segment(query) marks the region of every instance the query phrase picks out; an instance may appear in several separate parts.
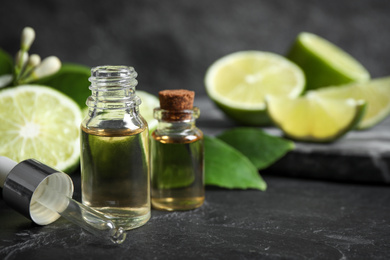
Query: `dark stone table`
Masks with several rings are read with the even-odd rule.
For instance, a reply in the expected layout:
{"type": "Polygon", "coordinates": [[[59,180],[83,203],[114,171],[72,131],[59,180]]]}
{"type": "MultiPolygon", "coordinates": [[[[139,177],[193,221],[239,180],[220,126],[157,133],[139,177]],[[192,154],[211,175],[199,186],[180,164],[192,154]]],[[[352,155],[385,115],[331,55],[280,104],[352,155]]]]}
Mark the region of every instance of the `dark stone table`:
{"type": "MultiPolygon", "coordinates": [[[[0,199],[0,259],[102,259],[106,258],[119,259],[310,259],[390,259],[390,187],[386,184],[375,184],[355,179],[339,180],[336,173],[330,172],[328,180],[323,176],[316,176],[316,169],[303,171],[300,176],[296,170],[292,179],[289,165],[278,162],[279,166],[262,174],[268,185],[267,192],[252,190],[229,190],[212,187],[207,187],[205,204],[199,209],[183,212],[165,212],[153,210],[151,219],[145,226],[128,232],[128,238],[122,245],[116,246],[107,244],[63,219],[44,227],[35,225],[11,209],[0,199]]],[[[200,98],[197,103],[204,111],[198,125],[209,135],[214,135],[226,128],[235,127],[234,123],[224,118],[220,111],[216,109],[208,99],[200,98]]],[[[338,143],[332,144],[332,154],[338,158],[346,158],[336,148],[344,149],[345,145],[351,137],[347,136],[338,143]]],[[[75,199],[80,200],[80,178],[78,172],[72,175],[75,185],[75,199]]],[[[375,164],[370,164],[360,170],[358,176],[369,176],[375,164]]],[[[298,154],[313,145],[300,143],[292,154],[298,154]]],[[[377,131],[379,127],[364,133],[352,132],[351,136],[370,134],[377,131]]],[[[317,162],[325,163],[330,159],[325,156],[317,162]]],[[[307,160],[316,161],[309,154],[305,154],[307,160]]],[[[267,131],[277,133],[276,129],[268,128],[267,131]]]]}
{"type": "MultiPolygon", "coordinates": [[[[207,188],[205,204],[199,209],[183,212],[172,212],[152,211],[152,218],[145,226],[128,232],[128,238],[121,246],[105,245],[101,240],[83,231],[78,227],[62,219],[50,225],[41,227],[33,224],[0,201],[0,259],[106,259],[185,259],[373,259],[390,259],[390,203],[390,187],[355,184],[348,184],[277,177],[264,175],[269,187],[266,192],[251,190],[244,191],[207,188]]],[[[79,184],[79,176],[73,176],[76,188],[79,184]]],[[[77,190],[75,196],[78,200],[81,192],[77,190]]]]}

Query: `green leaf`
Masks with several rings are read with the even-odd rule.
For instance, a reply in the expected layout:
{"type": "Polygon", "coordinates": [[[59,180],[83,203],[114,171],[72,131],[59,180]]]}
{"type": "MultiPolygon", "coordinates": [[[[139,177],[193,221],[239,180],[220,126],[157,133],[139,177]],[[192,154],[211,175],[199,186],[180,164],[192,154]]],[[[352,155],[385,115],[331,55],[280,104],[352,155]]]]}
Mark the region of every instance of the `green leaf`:
{"type": "Polygon", "coordinates": [[[4,50],[0,49],[0,75],[9,74],[13,74],[13,60],[11,56],[6,52],[4,50]]]}
{"type": "Polygon", "coordinates": [[[265,182],[259,174],[255,166],[243,154],[224,142],[216,138],[205,136],[204,140],[205,142],[205,181],[206,185],[213,185],[225,188],[234,189],[246,189],[251,188],[265,191],[267,186],[265,182]]]}
{"type": "Polygon", "coordinates": [[[224,132],[217,137],[238,150],[248,158],[258,169],[262,169],[266,168],[284,156],[288,151],[293,150],[295,146],[294,143],[288,140],[270,135],[266,133],[262,130],[257,128],[241,127],[243,128],[235,128],[224,132]]]}
{"type": "Polygon", "coordinates": [[[76,64],[64,63],[59,71],[55,74],[51,76],[44,78],[40,79],[33,83],[39,84],[46,85],[56,89],[72,98],[82,108],[86,107],[85,103],[88,97],[91,93],[89,89],[90,83],[88,79],[90,76],[90,68],[85,66],[76,64]]]}

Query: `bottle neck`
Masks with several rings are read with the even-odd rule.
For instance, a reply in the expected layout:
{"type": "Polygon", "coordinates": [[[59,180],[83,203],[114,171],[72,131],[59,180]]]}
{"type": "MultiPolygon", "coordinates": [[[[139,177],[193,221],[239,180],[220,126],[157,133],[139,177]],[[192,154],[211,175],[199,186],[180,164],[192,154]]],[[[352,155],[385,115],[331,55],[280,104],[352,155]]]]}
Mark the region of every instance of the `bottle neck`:
{"type": "Polygon", "coordinates": [[[191,110],[179,110],[171,111],[158,108],[154,109],[154,118],[158,120],[157,130],[160,131],[178,132],[193,129],[196,127],[195,123],[200,114],[199,108],[195,107],[191,110]]]}
{"type": "Polygon", "coordinates": [[[90,89],[92,93],[90,97],[87,100],[86,104],[91,109],[108,110],[125,110],[132,109],[139,106],[141,102],[140,98],[137,97],[135,93],[135,88],[138,83],[136,79],[137,74],[133,67],[119,66],[101,66],[92,68],[89,80],[91,83],[90,89]]]}

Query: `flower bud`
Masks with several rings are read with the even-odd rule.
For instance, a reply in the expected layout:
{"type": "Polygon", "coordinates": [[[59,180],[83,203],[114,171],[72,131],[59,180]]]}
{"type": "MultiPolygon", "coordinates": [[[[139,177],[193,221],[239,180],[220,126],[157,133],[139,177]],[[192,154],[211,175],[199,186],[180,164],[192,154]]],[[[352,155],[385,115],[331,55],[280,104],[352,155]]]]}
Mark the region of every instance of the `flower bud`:
{"type": "Polygon", "coordinates": [[[28,65],[26,66],[31,67],[35,67],[39,65],[41,61],[41,60],[40,56],[36,54],[32,54],[29,58],[28,61],[28,65]]]}
{"type": "Polygon", "coordinates": [[[45,77],[53,74],[57,72],[61,67],[61,61],[55,56],[51,56],[46,58],[36,67],[36,68],[32,73],[31,77],[34,79],[37,79],[45,77]]]}
{"type": "Polygon", "coordinates": [[[21,50],[26,51],[28,51],[35,38],[35,32],[33,28],[29,27],[25,27],[22,32],[21,41],[21,50]]]}

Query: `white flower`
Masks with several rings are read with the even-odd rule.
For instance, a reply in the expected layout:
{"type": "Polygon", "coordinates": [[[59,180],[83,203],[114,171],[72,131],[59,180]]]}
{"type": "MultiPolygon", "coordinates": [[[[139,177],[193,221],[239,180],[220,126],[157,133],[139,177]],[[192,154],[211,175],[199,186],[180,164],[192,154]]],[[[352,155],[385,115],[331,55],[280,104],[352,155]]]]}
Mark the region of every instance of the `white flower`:
{"type": "Polygon", "coordinates": [[[22,32],[21,41],[21,50],[26,51],[28,51],[35,38],[35,32],[33,28],[29,27],[25,27],[22,32]]]}
{"type": "Polygon", "coordinates": [[[46,58],[36,67],[36,69],[32,72],[31,76],[33,79],[37,79],[45,77],[53,74],[57,72],[61,67],[61,61],[55,56],[51,56],[46,58]]]}

